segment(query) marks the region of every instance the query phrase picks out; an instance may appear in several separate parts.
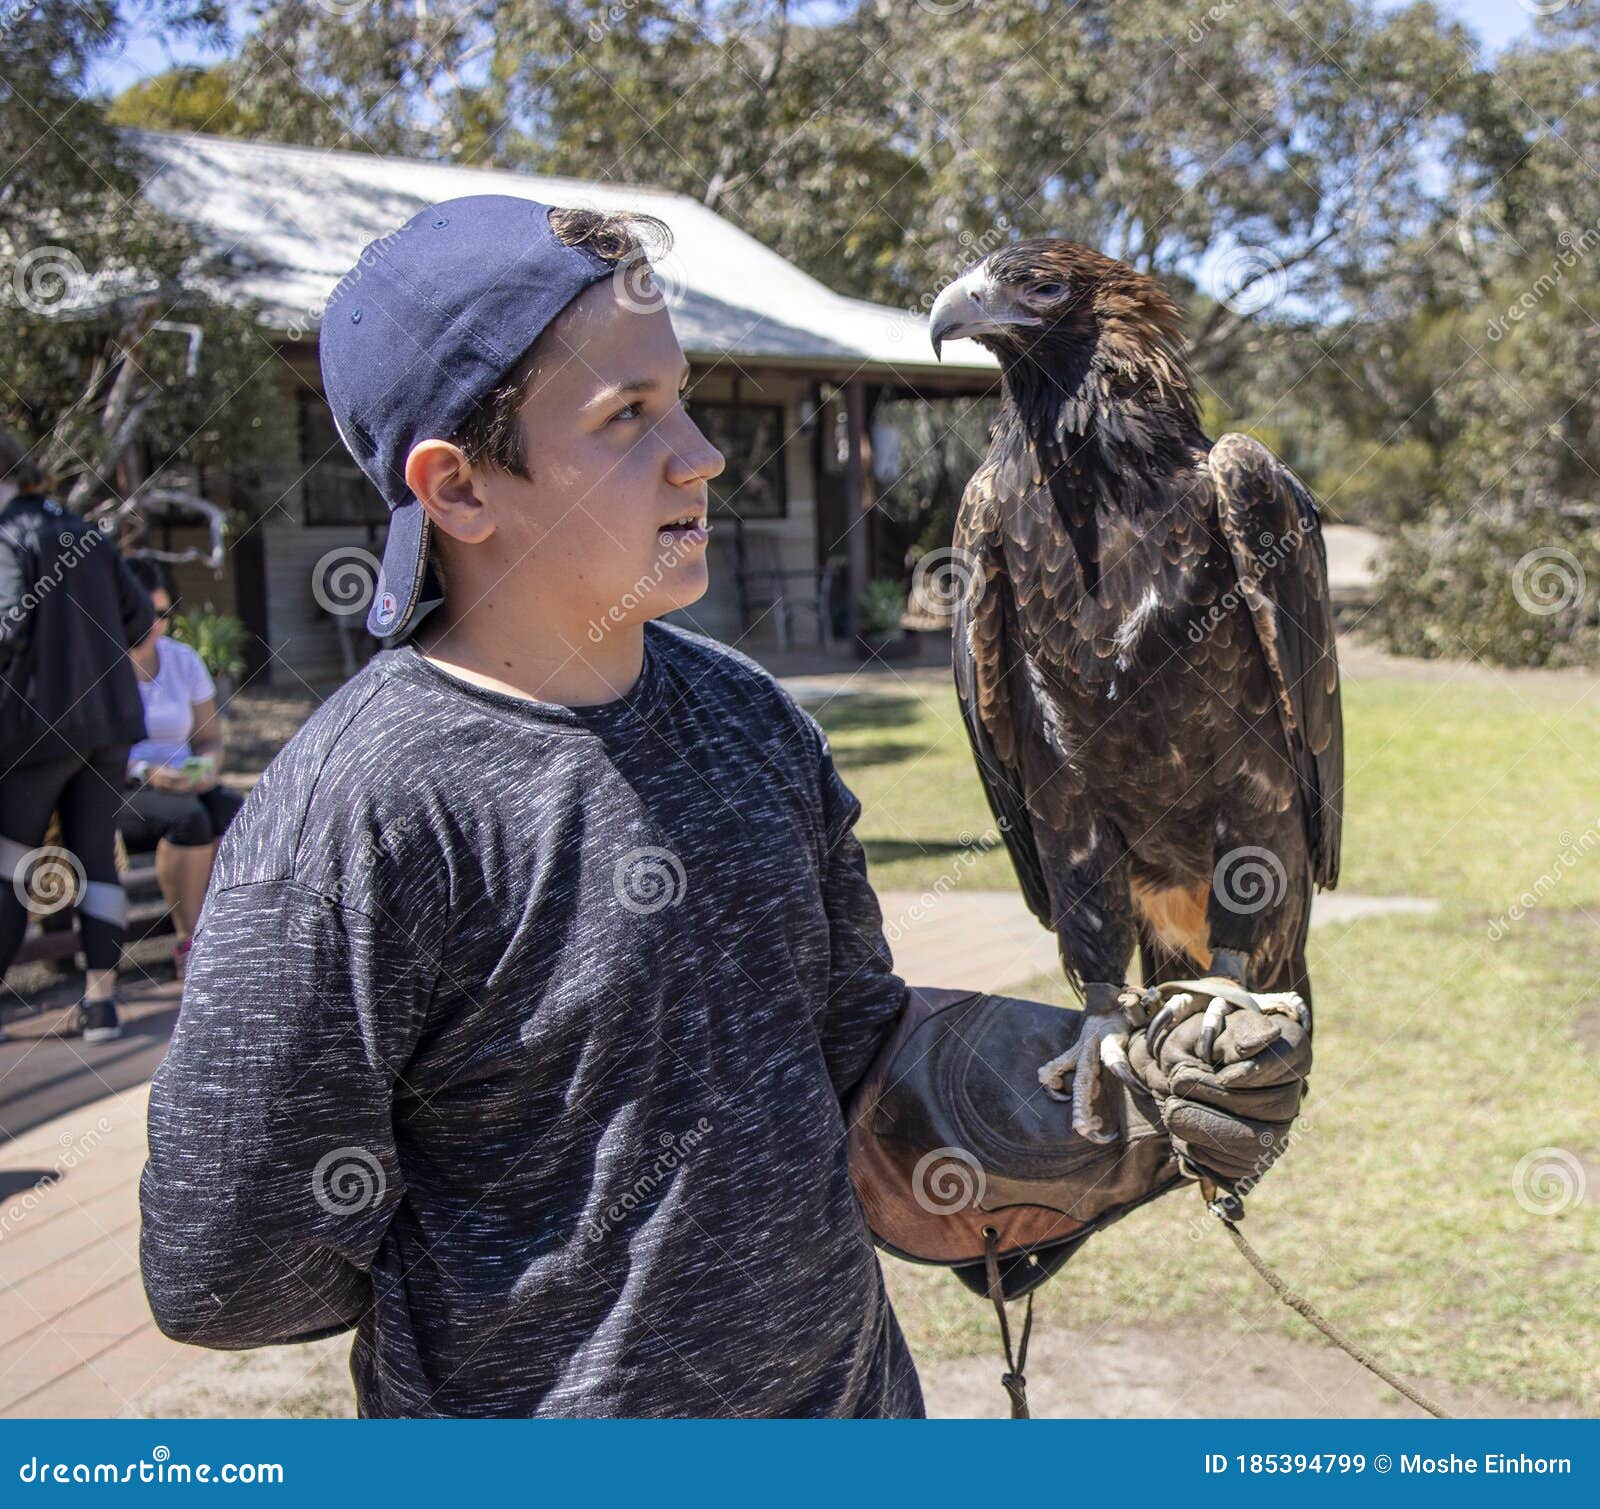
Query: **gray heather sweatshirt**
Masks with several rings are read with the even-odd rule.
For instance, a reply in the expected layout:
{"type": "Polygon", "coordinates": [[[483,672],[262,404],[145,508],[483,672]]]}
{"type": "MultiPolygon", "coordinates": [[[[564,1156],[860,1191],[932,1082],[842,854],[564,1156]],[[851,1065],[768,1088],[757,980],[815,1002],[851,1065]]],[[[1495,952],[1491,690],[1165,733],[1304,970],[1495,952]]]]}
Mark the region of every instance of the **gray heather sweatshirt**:
{"type": "Polygon", "coordinates": [[[141,1247],[144,1284],[161,1329],[181,1341],[228,1349],[309,1340],[355,1327],[352,1367],[360,1412],[369,1416],[921,1416],[922,1394],[846,1171],[842,1099],[864,1072],[902,1001],[854,825],[860,805],[839,779],[823,732],[758,665],[731,649],[663,623],[647,625],[642,676],[625,697],[593,709],[534,703],[465,684],[406,648],[382,652],[322,706],[273,761],[224,839],[190,959],[177,1031],[152,1088],[141,1247]]]}

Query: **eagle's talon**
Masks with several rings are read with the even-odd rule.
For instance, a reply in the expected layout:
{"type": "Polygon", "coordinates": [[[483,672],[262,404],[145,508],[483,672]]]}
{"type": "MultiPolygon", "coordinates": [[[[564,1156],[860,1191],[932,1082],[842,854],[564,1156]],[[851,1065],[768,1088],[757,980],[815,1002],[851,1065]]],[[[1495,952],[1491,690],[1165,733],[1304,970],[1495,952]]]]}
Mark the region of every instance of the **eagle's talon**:
{"type": "Polygon", "coordinates": [[[1130,1030],[1122,1011],[1090,1011],[1084,1018],[1077,1041],[1063,1053],[1040,1067],[1038,1071],[1039,1082],[1053,1099],[1071,1101],[1073,1130],[1088,1141],[1105,1144],[1116,1141],[1119,1135],[1116,1129],[1104,1130],[1104,1123],[1093,1109],[1101,1071],[1108,1068],[1121,1075],[1114,1061],[1130,1030]],[[1072,1079],[1070,1096],[1063,1092],[1069,1073],[1072,1079]],[[1106,1045],[1113,1043],[1108,1063],[1106,1045]]]}
{"type": "Polygon", "coordinates": [[[1156,1054],[1160,1038],[1164,1031],[1175,1026],[1201,1008],[1198,998],[1187,991],[1171,997],[1146,1027],[1146,1043],[1153,1058],[1156,1054]]]}
{"type": "Polygon", "coordinates": [[[1215,1040],[1222,1029],[1230,1004],[1222,998],[1213,998],[1205,1009],[1197,1050],[1198,1056],[1208,1062],[1213,1062],[1213,1048],[1215,1040]]]}

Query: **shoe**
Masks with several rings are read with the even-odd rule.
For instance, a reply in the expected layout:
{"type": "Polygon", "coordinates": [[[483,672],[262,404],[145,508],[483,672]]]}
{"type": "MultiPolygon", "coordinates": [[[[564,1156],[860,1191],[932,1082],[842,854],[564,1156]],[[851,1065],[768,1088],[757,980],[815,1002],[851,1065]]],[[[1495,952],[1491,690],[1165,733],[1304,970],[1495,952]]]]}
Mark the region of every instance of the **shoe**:
{"type": "Polygon", "coordinates": [[[95,1043],[116,1040],[122,1033],[114,1001],[110,999],[84,1001],[78,1010],[82,1038],[87,1042],[95,1043]]]}

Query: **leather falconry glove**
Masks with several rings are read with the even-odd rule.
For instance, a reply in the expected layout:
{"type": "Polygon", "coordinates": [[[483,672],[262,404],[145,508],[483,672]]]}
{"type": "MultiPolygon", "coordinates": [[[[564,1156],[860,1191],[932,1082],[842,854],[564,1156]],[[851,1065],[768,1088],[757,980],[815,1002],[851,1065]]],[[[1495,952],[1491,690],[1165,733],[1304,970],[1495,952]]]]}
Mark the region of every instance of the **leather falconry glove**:
{"type": "Polygon", "coordinates": [[[1243,1193],[1284,1151],[1304,1094],[1312,1060],[1311,1013],[1298,996],[1255,996],[1270,1007],[1262,1012],[1228,998],[1250,999],[1232,981],[1212,979],[1170,983],[1160,989],[1173,993],[1145,1030],[1128,1035],[1127,1066],[1155,1098],[1181,1168],[1243,1193]]]}

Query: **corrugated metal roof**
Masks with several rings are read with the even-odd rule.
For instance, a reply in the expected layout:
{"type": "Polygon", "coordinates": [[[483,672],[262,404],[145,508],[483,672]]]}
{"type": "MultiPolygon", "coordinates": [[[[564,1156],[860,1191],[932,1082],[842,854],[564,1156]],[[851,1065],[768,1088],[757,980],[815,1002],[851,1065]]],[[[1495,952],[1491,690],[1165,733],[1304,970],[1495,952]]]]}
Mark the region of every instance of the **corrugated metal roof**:
{"type": "Polygon", "coordinates": [[[930,351],[925,315],[839,295],[725,219],[687,196],[664,190],[198,135],[138,131],[127,133],[152,159],[145,194],[156,206],[190,224],[210,244],[227,253],[238,273],[233,287],[261,301],[278,329],[315,333],[326,296],[367,244],[429,204],[477,193],[499,193],[606,211],[634,208],[659,216],[674,233],[674,251],[655,265],[686,354],[854,370],[890,368],[913,379],[935,373],[992,375],[997,365],[991,354],[967,339],[947,343],[942,364],[930,351]]]}

